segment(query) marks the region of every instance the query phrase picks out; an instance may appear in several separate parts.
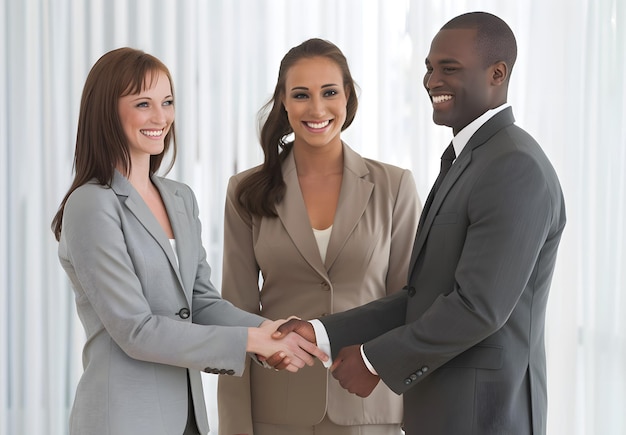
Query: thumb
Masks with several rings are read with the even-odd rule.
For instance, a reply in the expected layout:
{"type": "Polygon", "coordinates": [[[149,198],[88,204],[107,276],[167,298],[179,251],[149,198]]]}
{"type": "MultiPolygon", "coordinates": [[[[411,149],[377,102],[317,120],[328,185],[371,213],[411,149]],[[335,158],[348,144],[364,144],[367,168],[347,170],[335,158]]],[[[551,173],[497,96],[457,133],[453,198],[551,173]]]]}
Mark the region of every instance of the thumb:
{"type": "Polygon", "coordinates": [[[331,373],[335,371],[341,363],[342,359],[338,356],[333,362],[333,363],[329,369],[329,370],[331,373]]]}

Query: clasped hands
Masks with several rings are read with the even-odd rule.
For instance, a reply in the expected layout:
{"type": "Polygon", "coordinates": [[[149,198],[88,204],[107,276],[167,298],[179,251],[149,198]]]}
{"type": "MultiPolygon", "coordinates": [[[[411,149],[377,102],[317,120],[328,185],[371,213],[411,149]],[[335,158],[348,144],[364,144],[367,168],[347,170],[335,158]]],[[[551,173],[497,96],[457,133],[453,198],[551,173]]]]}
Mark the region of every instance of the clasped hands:
{"type": "MultiPolygon", "coordinates": [[[[342,348],[334,360],[330,370],[334,378],[338,380],[341,386],[348,391],[361,397],[369,396],[380,380],[379,376],[372,374],[365,364],[361,355],[360,345],[353,345],[342,348]]],[[[291,318],[286,321],[276,321],[281,323],[272,336],[277,342],[282,342],[296,335],[313,347],[301,347],[301,349],[316,356],[325,362],[329,358],[317,347],[315,332],[311,323],[295,318],[291,318]],[[321,358],[318,354],[322,355],[326,358],[321,358]],[[308,351],[312,349],[315,353],[308,351]]],[[[283,369],[294,371],[292,367],[295,361],[278,352],[266,358],[266,362],[276,369],[283,369]]],[[[309,365],[313,364],[313,358],[309,355],[311,363],[305,362],[309,365]]]]}
{"type": "Polygon", "coordinates": [[[269,365],[277,369],[284,369],[291,372],[296,372],[306,365],[313,366],[316,357],[323,361],[328,361],[329,357],[316,346],[314,334],[313,335],[313,341],[294,332],[287,331],[278,335],[277,329],[288,320],[282,319],[274,321],[266,320],[258,328],[248,328],[248,340],[247,351],[256,354],[259,361],[273,361],[269,365]]]}

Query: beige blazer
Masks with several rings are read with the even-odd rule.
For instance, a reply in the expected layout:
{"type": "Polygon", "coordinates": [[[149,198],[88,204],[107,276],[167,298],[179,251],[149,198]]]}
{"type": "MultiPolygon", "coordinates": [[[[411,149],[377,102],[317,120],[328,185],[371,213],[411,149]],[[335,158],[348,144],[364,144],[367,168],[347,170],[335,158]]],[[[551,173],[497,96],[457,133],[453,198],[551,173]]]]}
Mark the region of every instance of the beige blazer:
{"type": "MultiPolygon", "coordinates": [[[[409,260],[421,206],[410,171],[363,158],[344,144],[344,170],[339,202],[324,264],[321,259],[299,186],[293,153],[283,162],[283,176],[287,186],[285,198],[277,207],[278,218],[261,218],[249,214],[238,206],[234,193],[239,182],[257,167],[230,178],[226,200],[223,275],[223,297],[241,308],[273,319],[296,315],[304,319],[316,318],[358,306],[399,290],[405,285],[409,260]],[[259,285],[259,271],[263,281],[259,285]]],[[[401,397],[390,391],[382,382],[368,399],[363,399],[344,391],[318,360],[314,367],[307,367],[296,374],[264,370],[260,367],[248,367],[242,378],[220,377],[218,388],[220,434],[252,433],[252,421],[276,424],[312,425],[321,421],[327,413],[331,421],[342,425],[398,423],[402,421],[401,397]]]]}
{"type": "Polygon", "coordinates": [[[86,333],[86,341],[83,352],[83,373],[78,384],[70,421],[70,433],[78,435],[135,435],[140,434],[163,435],[182,434],[188,419],[188,384],[195,409],[196,421],[201,434],[207,434],[208,428],[200,371],[239,375],[245,370],[247,327],[259,325],[264,319],[236,308],[222,299],[210,280],[210,270],[201,241],[197,204],[191,189],[186,185],[158,177],[152,178],[162,197],[175,235],[178,261],[165,233],[143,200],[126,178],[116,171],[110,187],[89,183],[73,191],[65,206],[62,231],[58,252],[61,263],[71,281],[75,294],[77,310],[86,333]]]}

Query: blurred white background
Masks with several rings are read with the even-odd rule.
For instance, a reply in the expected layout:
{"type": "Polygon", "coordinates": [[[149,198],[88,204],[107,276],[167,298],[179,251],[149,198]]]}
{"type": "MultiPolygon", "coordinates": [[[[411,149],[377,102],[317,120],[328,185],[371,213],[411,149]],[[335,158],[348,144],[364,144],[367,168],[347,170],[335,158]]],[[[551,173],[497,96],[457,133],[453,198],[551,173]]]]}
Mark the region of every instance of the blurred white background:
{"type": "MultiPolygon", "coordinates": [[[[257,112],[273,92],[280,60],[288,49],[313,36],[331,40],[343,50],[361,90],[359,113],[343,138],[362,155],[412,169],[423,201],[437,174],[440,155],[452,136],[449,129],[432,124],[430,106],[422,84],[425,57],[432,37],[447,20],[463,12],[482,10],[497,14],[510,24],[518,39],[519,53],[508,96],[518,123],[539,140],[559,174],[567,202],[568,222],[562,241],[549,304],[546,337],[549,377],[549,435],[616,435],[626,433],[626,328],[624,317],[626,310],[626,179],[626,1],[617,0],[147,0],[0,0],[0,435],[54,435],[67,433],[67,420],[81,366],[82,329],[75,312],[72,292],[59,264],[50,222],[70,182],[80,94],[89,68],[105,51],[122,46],[138,47],[162,59],[171,70],[175,82],[179,157],[170,177],[190,184],[199,198],[204,239],[216,286],[220,286],[223,204],[228,176],[261,162],[262,156],[257,140],[257,112]]],[[[205,375],[208,410],[213,431],[217,430],[214,375],[205,375]]]]}

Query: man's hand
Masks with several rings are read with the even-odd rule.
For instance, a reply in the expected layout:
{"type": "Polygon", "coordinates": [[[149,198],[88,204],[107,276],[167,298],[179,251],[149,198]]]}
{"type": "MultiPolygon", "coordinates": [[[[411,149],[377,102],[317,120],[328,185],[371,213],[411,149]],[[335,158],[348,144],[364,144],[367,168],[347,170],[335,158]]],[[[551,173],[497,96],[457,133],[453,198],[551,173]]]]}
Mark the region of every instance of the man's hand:
{"type": "Polygon", "coordinates": [[[272,337],[278,339],[280,339],[285,336],[290,332],[294,332],[298,334],[312,343],[317,345],[313,326],[309,322],[305,321],[295,318],[291,318],[286,322],[280,325],[274,333],[272,337]]]}
{"type": "Polygon", "coordinates": [[[361,397],[368,397],[381,379],[369,371],[362,358],[360,350],[360,345],[353,345],[342,348],[333,363],[330,369],[334,378],[338,380],[341,386],[348,391],[361,397]]]}

